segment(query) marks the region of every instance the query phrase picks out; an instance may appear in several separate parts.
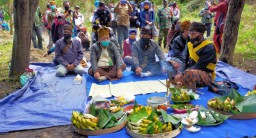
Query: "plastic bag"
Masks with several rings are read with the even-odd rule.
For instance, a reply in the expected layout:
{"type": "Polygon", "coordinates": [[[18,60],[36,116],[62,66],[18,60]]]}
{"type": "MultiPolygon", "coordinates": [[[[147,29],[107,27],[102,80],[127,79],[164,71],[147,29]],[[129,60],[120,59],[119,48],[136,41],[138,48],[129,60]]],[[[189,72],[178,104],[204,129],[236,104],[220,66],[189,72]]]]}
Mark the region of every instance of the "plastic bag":
{"type": "Polygon", "coordinates": [[[34,69],[26,68],[24,73],[20,76],[20,82],[22,86],[23,86],[33,78],[34,78],[35,74],[33,70],[34,69]]]}

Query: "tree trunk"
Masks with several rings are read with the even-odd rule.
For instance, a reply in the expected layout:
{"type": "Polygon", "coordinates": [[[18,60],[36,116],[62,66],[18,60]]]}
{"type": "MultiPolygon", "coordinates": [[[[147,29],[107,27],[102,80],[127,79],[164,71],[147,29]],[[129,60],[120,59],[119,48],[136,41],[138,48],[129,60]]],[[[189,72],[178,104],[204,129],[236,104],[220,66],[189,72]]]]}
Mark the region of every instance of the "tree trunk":
{"type": "Polygon", "coordinates": [[[13,11],[12,2],[13,4],[12,0],[8,0],[8,14],[10,18],[9,25],[10,23],[10,35],[13,35],[13,18],[12,13],[13,15],[13,11]]]}
{"type": "Polygon", "coordinates": [[[16,76],[21,75],[24,71],[25,68],[29,66],[30,54],[31,37],[32,25],[33,25],[35,12],[39,2],[39,0],[14,0],[13,5],[14,3],[14,25],[15,29],[13,41],[13,46],[12,55],[11,66],[9,76],[16,76]]]}
{"type": "Polygon", "coordinates": [[[229,5],[226,22],[225,25],[224,30],[224,34],[222,43],[222,47],[220,56],[220,60],[224,62],[232,65],[233,64],[233,60],[234,52],[237,40],[238,33],[241,16],[245,2],[245,0],[230,0],[229,5]]]}

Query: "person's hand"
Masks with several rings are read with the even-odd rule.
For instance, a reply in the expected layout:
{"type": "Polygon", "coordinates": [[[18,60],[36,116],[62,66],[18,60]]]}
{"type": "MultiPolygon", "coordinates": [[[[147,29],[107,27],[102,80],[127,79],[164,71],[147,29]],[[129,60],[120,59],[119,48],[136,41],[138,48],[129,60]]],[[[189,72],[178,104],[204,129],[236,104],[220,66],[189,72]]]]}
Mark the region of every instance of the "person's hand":
{"type": "Polygon", "coordinates": [[[71,65],[69,64],[67,65],[66,66],[67,70],[70,71],[71,71],[71,65]]]}
{"type": "Polygon", "coordinates": [[[136,75],[140,75],[142,73],[142,69],[139,67],[137,67],[135,71],[136,75]]]}
{"type": "Polygon", "coordinates": [[[76,66],[73,64],[71,64],[70,68],[72,72],[74,70],[76,66]]]}
{"type": "Polygon", "coordinates": [[[99,72],[95,72],[94,74],[94,78],[98,80],[100,77],[100,76],[99,72]]]}
{"type": "Polygon", "coordinates": [[[151,27],[152,23],[153,22],[148,22],[148,26],[149,24],[151,27]]]}
{"type": "Polygon", "coordinates": [[[46,53],[42,56],[45,57],[49,54],[47,53],[46,53]]]}
{"type": "Polygon", "coordinates": [[[120,69],[118,69],[117,73],[117,77],[119,80],[122,76],[122,70],[120,69]]]}
{"type": "Polygon", "coordinates": [[[180,67],[180,63],[176,62],[177,61],[170,60],[169,62],[171,63],[175,70],[178,70],[180,67]]]}
{"type": "Polygon", "coordinates": [[[177,85],[180,86],[182,85],[182,75],[183,74],[179,73],[175,76],[174,80],[177,85]]]}
{"type": "Polygon", "coordinates": [[[209,10],[205,12],[208,14],[212,14],[211,13],[209,10]]]}

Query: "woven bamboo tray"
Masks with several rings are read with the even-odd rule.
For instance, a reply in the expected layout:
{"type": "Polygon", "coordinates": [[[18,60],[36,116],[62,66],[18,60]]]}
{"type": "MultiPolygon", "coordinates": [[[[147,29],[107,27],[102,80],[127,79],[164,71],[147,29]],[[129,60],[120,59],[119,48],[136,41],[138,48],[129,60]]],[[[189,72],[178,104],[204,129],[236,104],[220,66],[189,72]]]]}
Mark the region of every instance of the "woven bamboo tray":
{"type": "Polygon", "coordinates": [[[176,137],[179,133],[180,135],[181,130],[182,129],[178,128],[170,132],[163,133],[157,134],[139,134],[132,131],[126,126],[126,131],[131,137],[136,138],[167,138],[176,137]]]}
{"type": "Polygon", "coordinates": [[[124,120],[120,125],[109,128],[96,130],[92,131],[88,130],[83,130],[79,129],[73,125],[72,126],[75,132],[76,132],[81,135],[90,135],[92,136],[105,134],[112,133],[120,130],[125,127],[125,126],[127,122],[127,121],[125,118],[124,120]]]}
{"type": "MultiPolygon", "coordinates": [[[[209,109],[210,109],[216,112],[220,113],[224,115],[230,115],[229,119],[230,118],[231,119],[244,120],[248,119],[252,119],[256,118],[256,113],[245,113],[235,114],[231,113],[218,110],[211,107],[207,104],[209,109]]],[[[211,99],[207,102],[209,102],[215,99],[214,97],[213,99],[211,99]]]]}

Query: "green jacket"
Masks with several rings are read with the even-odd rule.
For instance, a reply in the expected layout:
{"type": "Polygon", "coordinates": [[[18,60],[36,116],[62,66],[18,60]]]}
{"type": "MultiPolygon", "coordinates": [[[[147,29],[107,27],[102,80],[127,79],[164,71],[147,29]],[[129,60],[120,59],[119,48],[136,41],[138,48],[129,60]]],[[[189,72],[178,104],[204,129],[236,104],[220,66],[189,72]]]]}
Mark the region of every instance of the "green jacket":
{"type": "Polygon", "coordinates": [[[160,29],[166,29],[171,27],[171,20],[170,9],[169,7],[165,8],[164,7],[160,8],[157,14],[157,16],[156,20],[157,26],[160,26],[160,29]]]}
{"type": "Polygon", "coordinates": [[[202,9],[201,10],[199,14],[200,17],[202,17],[201,22],[201,23],[205,24],[208,23],[212,23],[213,19],[213,18],[215,15],[215,13],[210,13],[210,14],[205,12],[209,11],[205,8],[204,8],[202,9]]]}

